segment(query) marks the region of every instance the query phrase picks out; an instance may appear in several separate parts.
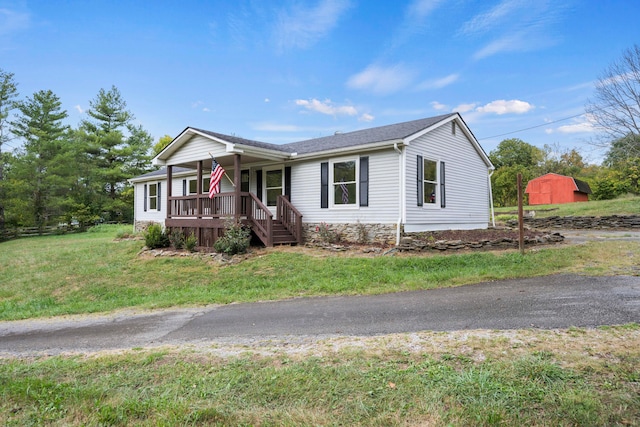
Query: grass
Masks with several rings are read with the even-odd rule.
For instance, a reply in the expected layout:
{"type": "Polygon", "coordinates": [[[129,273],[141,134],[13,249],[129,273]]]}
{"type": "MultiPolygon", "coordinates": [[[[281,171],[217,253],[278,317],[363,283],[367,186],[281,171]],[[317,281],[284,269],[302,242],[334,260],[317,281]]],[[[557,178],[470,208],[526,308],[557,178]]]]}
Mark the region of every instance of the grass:
{"type": "Polygon", "coordinates": [[[423,426],[473,425],[479,426],[529,425],[533,426],[640,425],[640,399],[637,367],[640,362],[640,328],[635,324],[596,330],[574,328],[568,331],[526,331],[485,334],[481,332],[449,333],[428,333],[367,338],[346,342],[322,341],[311,351],[302,352],[273,349],[267,355],[247,351],[231,357],[221,357],[212,349],[189,350],[161,349],[135,351],[114,355],[37,358],[29,360],[0,359],[0,424],[5,425],[87,425],[140,426],[184,425],[295,426],[300,425],[423,426]]]}
{"type": "MultiPolygon", "coordinates": [[[[597,216],[620,215],[640,215],[640,196],[629,196],[611,200],[594,201],[548,205],[525,206],[524,211],[535,211],[536,217],[560,216],[597,216]]],[[[517,219],[517,206],[512,207],[501,207],[495,209],[496,215],[496,219],[504,220],[509,219],[513,216],[517,219]]]]}
{"type": "Polygon", "coordinates": [[[254,254],[237,265],[221,266],[206,257],[138,257],[143,242],[139,240],[115,240],[114,236],[122,231],[116,227],[106,227],[96,232],[58,236],[37,237],[4,242],[0,247],[0,320],[10,320],[84,313],[107,312],[129,307],[156,308],[270,300],[303,296],[372,294],[460,285],[490,280],[546,275],[561,272],[583,272],[591,274],[637,274],[639,244],[632,242],[599,242],[595,244],[530,250],[524,257],[515,251],[466,253],[462,254],[384,257],[319,257],[299,251],[266,250],[256,249],[254,254]]]}

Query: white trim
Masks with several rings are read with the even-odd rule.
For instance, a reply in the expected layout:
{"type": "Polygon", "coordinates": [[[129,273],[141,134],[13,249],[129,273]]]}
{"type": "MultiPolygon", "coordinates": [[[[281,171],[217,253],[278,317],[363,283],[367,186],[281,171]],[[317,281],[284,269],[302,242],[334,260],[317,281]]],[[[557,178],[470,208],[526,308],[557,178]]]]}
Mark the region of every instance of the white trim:
{"type": "MultiPolygon", "coordinates": [[[[273,165],[275,166],[267,167],[262,169],[263,177],[263,193],[264,205],[270,208],[276,208],[277,204],[271,205],[268,204],[267,183],[267,178],[268,172],[277,171],[281,171],[281,191],[280,195],[284,195],[285,187],[284,189],[285,183],[285,176],[284,165],[273,165]]],[[[278,188],[276,187],[272,187],[273,189],[278,188]]]]}
{"type": "Polygon", "coordinates": [[[329,209],[341,209],[339,210],[348,209],[360,209],[359,202],[359,186],[360,182],[359,178],[360,160],[360,156],[355,156],[353,157],[344,157],[328,160],[329,166],[329,209]],[[334,182],[334,165],[337,163],[345,163],[347,162],[354,162],[355,166],[355,202],[352,204],[335,204],[335,185],[340,183],[334,182]]]}
{"type": "MultiPolygon", "coordinates": [[[[422,208],[431,210],[436,209],[442,209],[441,204],[441,198],[440,189],[441,181],[440,183],[441,173],[440,174],[442,160],[438,158],[435,158],[423,155],[422,157],[423,165],[423,176],[421,177],[421,181],[423,197],[423,201],[422,208]],[[425,161],[436,162],[436,170],[435,189],[434,193],[435,197],[434,203],[428,203],[425,201],[426,197],[426,193],[424,189],[425,182],[424,175],[425,161]]],[[[427,181],[430,183],[433,181],[427,181]]]]}

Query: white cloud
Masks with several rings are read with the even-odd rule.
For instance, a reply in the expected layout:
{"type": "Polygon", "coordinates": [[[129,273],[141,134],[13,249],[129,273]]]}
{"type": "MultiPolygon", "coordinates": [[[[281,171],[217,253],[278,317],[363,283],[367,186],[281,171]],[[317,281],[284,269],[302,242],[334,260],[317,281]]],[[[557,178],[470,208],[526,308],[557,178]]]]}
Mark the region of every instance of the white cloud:
{"type": "Polygon", "coordinates": [[[414,0],[407,8],[407,16],[415,20],[422,20],[429,16],[444,0],[414,0]]]}
{"type": "Polygon", "coordinates": [[[350,0],[321,0],[315,8],[304,8],[300,6],[296,6],[291,10],[284,10],[279,13],[278,20],[274,33],[277,45],[279,49],[284,50],[294,48],[299,48],[303,49],[312,45],[325,36],[336,26],[339,19],[351,5],[350,0]]]}
{"type": "Polygon", "coordinates": [[[84,112],[84,111],[80,105],[76,105],[75,104],[74,109],[77,111],[81,114],[85,113],[84,112]]]}
{"type": "Polygon", "coordinates": [[[533,109],[535,107],[527,102],[518,100],[497,100],[489,103],[483,106],[476,108],[476,111],[482,113],[491,113],[500,115],[507,114],[522,114],[527,112],[533,109]]]}
{"type": "Polygon", "coordinates": [[[269,98],[265,98],[264,101],[265,103],[269,103],[270,101],[270,99],[269,98]]]}
{"type": "Polygon", "coordinates": [[[532,51],[542,49],[557,44],[557,39],[554,35],[553,25],[562,20],[564,13],[567,9],[567,5],[555,2],[522,0],[503,0],[487,11],[479,14],[463,24],[457,34],[475,40],[481,40],[486,36],[489,41],[473,55],[474,59],[479,60],[499,53],[532,51]]]}
{"type": "Polygon", "coordinates": [[[0,37],[11,33],[29,28],[30,24],[30,15],[25,12],[19,12],[11,10],[7,8],[0,8],[0,37]]]}
{"type": "Polygon", "coordinates": [[[358,120],[364,122],[370,122],[374,120],[376,118],[372,115],[367,113],[363,113],[358,120]]]}
{"type": "Polygon", "coordinates": [[[367,90],[377,94],[388,94],[399,91],[409,85],[413,79],[415,73],[401,64],[389,67],[383,67],[376,65],[370,65],[364,70],[350,77],[347,83],[348,87],[354,89],[367,90]]]}
{"type": "Polygon", "coordinates": [[[295,100],[296,105],[303,107],[308,110],[332,116],[343,115],[354,116],[358,114],[357,109],[354,107],[349,105],[339,106],[333,105],[332,101],[328,99],[321,101],[314,99],[307,100],[299,99],[295,100]]]}
{"type": "Polygon", "coordinates": [[[206,112],[210,112],[211,110],[209,108],[205,107],[201,109],[203,110],[201,111],[206,112]]]}
{"type": "Polygon", "coordinates": [[[438,101],[435,101],[431,102],[431,105],[434,110],[439,111],[445,110],[448,108],[447,105],[438,102],[438,101]]]}
{"type": "Polygon", "coordinates": [[[572,123],[574,124],[560,126],[554,130],[555,129],[545,129],[546,134],[559,133],[563,134],[586,133],[591,133],[596,132],[596,128],[593,123],[588,121],[572,123]]]}
{"type": "Polygon", "coordinates": [[[477,104],[473,103],[468,103],[470,104],[460,104],[452,109],[452,111],[462,113],[464,113],[475,110],[477,104]]]}
{"type": "Polygon", "coordinates": [[[527,0],[504,0],[487,12],[478,14],[468,21],[464,23],[459,32],[465,35],[472,36],[483,33],[503,25],[513,18],[513,15],[519,11],[528,7],[531,2],[527,0]]]}
{"type": "Polygon", "coordinates": [[[433,89],[440,89],[450,85],[457,81],[459,78],[459,74],[455,73],[438,79],[435,79],[426,81],[420,84],[418,88],[422,90],[433,89]]]}

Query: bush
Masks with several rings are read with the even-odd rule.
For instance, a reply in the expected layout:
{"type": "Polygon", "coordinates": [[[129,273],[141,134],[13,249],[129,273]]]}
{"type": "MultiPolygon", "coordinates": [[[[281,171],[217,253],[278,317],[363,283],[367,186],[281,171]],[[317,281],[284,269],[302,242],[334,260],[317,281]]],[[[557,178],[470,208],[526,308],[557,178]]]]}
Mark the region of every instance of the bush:
{"type": "Polygon", "coordinates": [[[341,240],[341,236],[339,231],[332,230],[328,224],[322,221],[319,226],[316,227],[316,231],[320,240],[325,243],[334,244],[332,243],[337,243],[341,240]]]}
{"type": "Polygon", "coordinates": [[[246,253],[249,247],[251,231],[240,224],[230,221],[225,224],[225,230],[224,235],[215,242],[214,247],[216,252],[232,255],[246,253]]]}
{"type": "Polygon", "coordinates": [[[167,235],[159,224],[151,224],[147,229],[145,235],[145,243],[148,248],[151,249],[168,247],[170,243],[169,239],[167,235]]]}
{"type": "Polygon", "coordinates": [[[189,236],[188,235],[184,241],[184,244],[186,249],[191,252],[194,252],[197,245],[197,239],[194,233],[192,232],[189,236]]]}
{"type": "Polygon", "coordinates": [[[172,246],[177,250],[179,250],[183,248],[184,244],[184,236],[181,230],[177,229],[172,229],[169,235],[169,240],[172,246]]]}

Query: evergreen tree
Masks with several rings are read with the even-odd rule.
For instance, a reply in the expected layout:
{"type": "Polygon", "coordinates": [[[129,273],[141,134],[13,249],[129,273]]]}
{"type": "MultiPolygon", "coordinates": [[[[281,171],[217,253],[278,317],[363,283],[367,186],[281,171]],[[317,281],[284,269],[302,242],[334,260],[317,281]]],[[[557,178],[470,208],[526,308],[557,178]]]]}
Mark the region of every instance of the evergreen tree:
{"type": "Polygon", "coordinates": [[[68,113],[61,109],[61,101],[51,90],[36,92],[33,97],[17,103],[19,115],[12,124],[11,132],[23,141],[23,147],[16,155],[11,168],[12,183],[19,191],[14,191],[14,196],[22,195],[29,209],[30,216],[27,220],[33,225],[41,228],[50,223],[58,221],[62,213],[61,202],[69,188],[69,176],[73,174],[73,160],[68,157],[68,144],[65,138],[68,128],[62,124],[68,113]]]}
{"type": "Polygon", "coordinates": [[[131,221],[133,214],[133,204],[128,195],[128,179],[147,171],[150,158],[149,154],[152,144],[152,137],[141,127],[133,124],[134,116],[128,109],[117,87],[113,86],[109,91],[100,90],[95,100],[90,102],[90,108],[87,112],[89,119],[81,121],[80,135],[82,135],[92,168],[91,182],[99,191],[97,203],[93,205],[94,213],[109,221],[131,221]]]}
{"type": "Polygon", "coordinates": [[[17,89],[17,85],[14,81],[14,74],[6,72],[0,68],[0,240],[2,240],[5,227],[5,205],[6,197],[4,173],[5,167],[8,161],[8,156],[3,155],[3,145],[10,140],[10,133],[8,127],[8,120],[10,112],[15,108],[15,99],[18,95],[17,89]]]}

